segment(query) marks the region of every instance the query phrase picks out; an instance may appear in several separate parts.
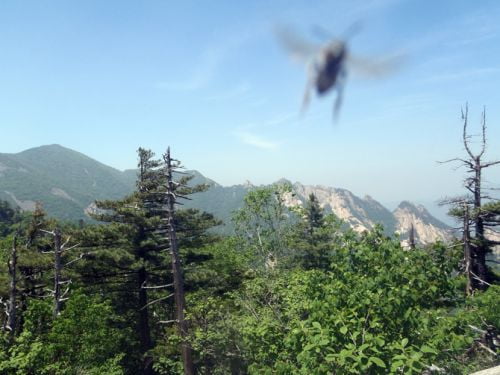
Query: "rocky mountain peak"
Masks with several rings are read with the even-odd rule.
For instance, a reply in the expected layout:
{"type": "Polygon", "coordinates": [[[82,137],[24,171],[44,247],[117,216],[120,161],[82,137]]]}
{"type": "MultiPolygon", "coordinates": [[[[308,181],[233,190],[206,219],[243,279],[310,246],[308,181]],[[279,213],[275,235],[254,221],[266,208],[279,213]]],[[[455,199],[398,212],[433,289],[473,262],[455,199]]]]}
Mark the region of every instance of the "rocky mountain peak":
{"type": "MultiPolygon", "coordinates": [[[[35,148],[16,154],[0,154],[0,199],[4,199],[26,210],[32,209],[35,201],[41,201],[49,214],[64,219],[73,220],[87,218],[87,214],[93,210],[93,202],[96,200],[121,198],[135,190],[136,170],[119,171],[78,152],[59,145],[49,145],[35,148]]],[[[332,212],[358,232],[370,230],[377,224],[382,224],[388,236],[398,231],[403,239],[407,237],[412,224],[416,234],[416,240],[424,244],[449,237],[447,226],[430,215],[424,207],[403,200],[393,213],[369,195],[362,198],[345,189],[319,185],[305,185],[297,182],[292,185],[293,192],[286,197],[285,204],[291,206],[302,205],[308,198],[310,194],[314,194],[326,212],[332,212]]],[[[255,187],[249,180],[243,184],[226,187],[219,184],[196,171],[187,171],[194,175],[192,184],[205,183],[211,186],[207,191],[195,194],[192,201],[187,202],[185,207],[198,208],[214,214],[224,221],[230,234],[232,212],[243,205],[245,195],[255,187]]],[[[282,178],[276,184],[290,184],[289,180],[282,178]]]]}
{"type": "Polygon", "coordinates": [[[407,238],[412,226],[414,228],[416,240],[422,244],[426,244],[440,240],[445,241],[452,237],[451,230],[448,226],[435,218],[421,205],[416,205],[408,201],[404,201],[392,212],[397,221],[396,230],[403,238],[407,238]]]}

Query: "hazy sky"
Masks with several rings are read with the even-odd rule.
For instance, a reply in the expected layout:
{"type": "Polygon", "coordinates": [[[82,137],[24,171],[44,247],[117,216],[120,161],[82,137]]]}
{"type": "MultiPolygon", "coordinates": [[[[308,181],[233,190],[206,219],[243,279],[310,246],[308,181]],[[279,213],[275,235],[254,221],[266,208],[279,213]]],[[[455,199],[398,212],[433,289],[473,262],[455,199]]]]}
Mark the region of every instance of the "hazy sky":
{"type": "MultiPolygon", "coordinates": [[[[137,147],[142,146],[161,154],[169,144],[175,157],[211,178],[225,185],[245,182],[270,183],[282,177],[301,182],[347,188],[360,195],[368,194],[387,204],[405,199],[426,203],[461,191],[462,169],[454,171],[451,165],[438,165],[436,161],[464,155],[461,139],[460,107],[469,101],[471,130],[477,133],[482,105],[487,107],[489,157],[500,157],[500,1],[422,1],[418,0],[332,1],[20,1],[0,1],[0,152],[17,152],[40,145],[57,143],[81,152],[118,169],[135,168],[137,147]],[[298,116],[305,82],[304,68],[290,61],[272,33],[276,24],[289,24],[314,41],[312,26],[318,25],[339,34],[355,21],[362,21],[362,31],[352,39],[351,52],[360,56],[405,55],[403,64],[389,78],[368,80],[350,75],[338,123],[332,124],[332,96],[313,101],[306,115],[298,116]]],[[[487,175],[487,179],[500,186],[500,169],[487,175]]]]}

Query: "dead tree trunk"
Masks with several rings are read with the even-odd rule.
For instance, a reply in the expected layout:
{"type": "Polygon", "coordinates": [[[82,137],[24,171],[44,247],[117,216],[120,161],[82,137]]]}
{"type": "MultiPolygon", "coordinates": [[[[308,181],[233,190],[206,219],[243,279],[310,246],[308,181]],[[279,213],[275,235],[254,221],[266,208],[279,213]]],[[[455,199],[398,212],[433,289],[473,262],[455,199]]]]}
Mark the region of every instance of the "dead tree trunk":
{"type": "Polygon", "coordinates": [[[465,186],[473,196],[472,203],[474,211],[473,219],[474,223],[475,240],[474,246],[471,247],[472,267],[473,276],[475,280],[474,287],[478,289],[487,289],[488,271],[486,264],[486,254],[488,251],[488,244],[485,235],[484,221],[481,213],[482,203],[482,199],[484,196],[482,184],[482,173],[483,169],[499,163],[499,161],[489,162],[483,162],[482,159],[486,149],[486,127],[485,110],[482,114],[481,133],[481,146],[479,151],[475,155],[470,146],[470,136],[467,135],[468,115],[468,108],[466,105],[465,112],[462,112],[462,118],[464,122],[463,129],[463,144],[470,159],[463,161],[468,168],[469,173],[474,175],[465,180],[465,186]]]}
{"type": "Polygon", "coordinates": [[[167,203],[166,212],[167,230],[172,262],[172,268],[174,288],[174,294],[176,314],[176,320],[178,327],[179,333],[182,339],[182,358],[185,375],[194,375],[194,370],[191,349],[187,341],[188,327],[184,314],[185,308],[185,300],[184,285],[175,225],[176,186],[173,177],[174,168],[170,154],[170,147],[164,156],[167,181],[166,202],[167,203]]]}
{"type": "Polygon", "coordinates": [[[60,314],[61,308],[61,278],[62,264],[61,262],[62,250],[61,233],[58,227],[54,231],[54,301],[53,314],[55,318],[60,314]]]}
{"type": "Polygon", "coordinates": [[[473,292],[473,280],[471,271],[472,267],[471,246],[470,236],[469,217],[469,208],[467,204],[464,204],[463,234],[464,254],[465,271],[466,279],[466,295],[471,295],[473,292]]]}
{"type": "Polygon", "coordinates": [[[415,237],[415,229],[413,223],[412,223],[410,228],[409,239],[409,247],[411,250],[415,250],[416,246],[415,237]]]}
{"type": "Polygon", "coordinates": [[[62,280],[62,274],[63,268],[68,265],[84,258],[85,253],[80,254],[80,256],[73,260],[63,265],[63,253],[79,246],[78,244],[67,248],[68,243],[72,237],[68,237],[66,241],[62,244],[62,235],[60,229],[56,228],[54,231],[40,230],[41,232],[49,234],[54,237],[54,251],[48,251],[43,253],[54,253],[54,288],[51,292],[54,299],[53,306],[53,314],[55,318],[60,314],[63,301],[67,300],[65,296],[69,290],[69,285],[63,293],[62,290],[62,285],[71,283],[71,280],[62,280]]]}
{"type": "Polygon", "coordinates": [[[17,309],[17,257],[17,238],[18,237],[14,236],[10,258],[8,262],[8,271],[10,280],[9,291],[9,300],[7,304],[7,320],[5,328],[10,331],[12,338],[15,334],[16,327],[17,309]]]}
{"type": "Polygon", "coordinates": [[[465,197],[466,212],[460,207],[464,203],[464,199],[454,200],[449,201],[456,206],[455,207],[460,214],[454,214],[464,219],[464,236],[469,235],[468,241],[464,241],[464,247],[467,242],[467,251],[471,254],[465,262],[469,261],[467,272],[469,272],[473,281],[469,280],[469,273],[467,276],[469,281],[471,281],[471,288],[485,290],[489,285],[489,272],[486,263],[486,255],[490,249],[491,242],[485,237],[485,227],[498,224],[485,222],[484,218],[485,212],[483,208],[483,200],[487,199],[492,200],[484,191],[482,176],[484,169],[500,163],[500,161],[483,162],[483,158],[486,148],[486,122],[485,111],[483,111],[481,121],[481,143],[478,151],[474,152],[471,147],[471,136],[467,134],[468,120],[468,107],[466,104],[465,111],[462,110],[463,129],[462,138],[463,144],[467,154],[467,158],[454,158],[446,162],[457,161],[467,168],[467,173],[471,175],[464,180],[465,187],[471,195],[465,197]],[[465,219],[462,215],[466,214],[467,211],[468,216],[467,225],[469,230],[465,230],[465,219]],[[469,221],[473,223],[473,230],[474,234],[471,239],[469,221]]]}

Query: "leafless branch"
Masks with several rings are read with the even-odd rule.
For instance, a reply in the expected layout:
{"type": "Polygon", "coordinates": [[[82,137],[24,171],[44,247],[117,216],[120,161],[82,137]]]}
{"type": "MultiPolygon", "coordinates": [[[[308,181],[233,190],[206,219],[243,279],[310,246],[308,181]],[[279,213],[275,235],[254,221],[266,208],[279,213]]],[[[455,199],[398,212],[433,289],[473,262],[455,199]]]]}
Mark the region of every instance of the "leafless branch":
{"type": "Polygon", "coordinates": [[[485,151],[486,147],[486,110],[484,106],[482,114],[482,146],[481,151],[478,156],[478,159],[481,158],[485,151]]]}
{"type": "Polygon", "coordinates": [[[167,324],[174,323],[178,323],[178,320],[168,320],[166,321],[159,321],[160,324],[167,324]]]}
{"type": "Polygon", "coordinates": [[[481,329],[475,326],[469,324],[468,327],[472,329],[472,330],[481,334],[485,334],[488,332],[486,331],[481,329]]]}
{"type": "Polygon", "coordinates": [[[498,355],[495,352],[482,343],[478,341],[477,340],[477,344],[482,348],[491,354],[496,357],[498,355]]]}
{"type": "Polygon", "coordinates": [[[474,155],[470,149],[468,143],[467,129],[468,119],[468,103],[466,103],[465,110],[465,114],[463,109],[462,107],[461,115],[463,122],[463,141],[465,149],[471,158],[474,159],[474,155]]]}
{"type": "Polygon", "coordinates": [[[64,264],[64,267],[69,265],[82,259],[87,255],[90,253],[81,253],[80,256],[64,264]]]}
{"type": "Polygon", "coordinates": [[[480,165],[482,166],[480,167],[484,168],[495,165],[500,164],[500,161],[491,161],[493,162],[488,162],[480,165]]]}
{"type": "Polygon", "coordinates": [[[160,289],[167,288],[173,286],[173,284],[168,284],[156,286],[145,286],[145,281],[141,287],[143,289],[160,289]]]}
{"type": "Polygon", "coordinates": [[[71,236],[68,236],[68,237],[65,242],[61,245],[61,251],[65,250],[65,247],[69,242],[71,238],[71,236]]]}
{"type": "Polygon", "coordinates": [[[159,298],[150,302],[143,306],[140,310],[142,310],[151,305],[156,303],[167,299],[173,296],[175,294],[169,294],[169,295],[159,298]]]}
{"type": "Polygon", "coordinates": [[[491,284],[485,281],[480,278],[474,273],[471,270],[471,273],[474,278],[482,283],[487,284],[485,285],[491,286],[491,284]]]}
{"type": "Polygon", "coordinates": [[[62,249],[64,251],[68,251],[80,246],[79,242],[78,244],[73,245],[66,249],[66,247],[65,249],[63,245],[62,249]]]}
{"type": "Polygon", "coordinates": [[[470,161],[460,158],[453,158],[448,160],[442,161],[437,161],[437,163],[442,164],[458,161],[462,162],[462,163],[466,164],[471,167],[472,167],[472,163],[470,161]]]}

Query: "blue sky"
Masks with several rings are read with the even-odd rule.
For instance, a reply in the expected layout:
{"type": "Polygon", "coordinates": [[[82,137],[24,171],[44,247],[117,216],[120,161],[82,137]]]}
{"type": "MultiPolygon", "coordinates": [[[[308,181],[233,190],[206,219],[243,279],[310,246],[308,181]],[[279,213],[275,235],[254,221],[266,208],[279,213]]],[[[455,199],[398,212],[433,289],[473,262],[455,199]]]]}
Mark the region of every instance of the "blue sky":
{"type": "MultiPolygon", "coordinates": [[[[255,184],[270,183],[282,177],[308,184],[319,184],[346,188],[362,196],[366,194],[389,205],[405,199],[426,203],[461,192],[462,171],[435,162],[462,155],[460,107],[468,100],[472,130],[476,132],[483,106],[487,108],[489,157],[500,159],[500,1],[412,1],[408,0],[338,1],[101,1],[4,1],[0,3],[0,152],[18,152],[38,145],[57,143],[79,151],[120,170],[135,167],[137,149],[140,145],[161,154],[169,144],[175,156],[192,168],[227,186],[249,180],[255,184]],[[314,41],[311,26],[318,25],[339,34],[355,21],[362,22],[362,30],[350,43],[351,52],[364,57],[405,56],[398,69],[384,79],[365,79],[350,75],[338,123],[332,124],[332,96],[313,100],[305,116],[298,115],[305,82],[305,68],[292,62],[275,39],[273,27],[286,23],[314,41]]],[[[500,184],[500,171],[490,171],[486,177],[493,183],[500,184]]]]}

